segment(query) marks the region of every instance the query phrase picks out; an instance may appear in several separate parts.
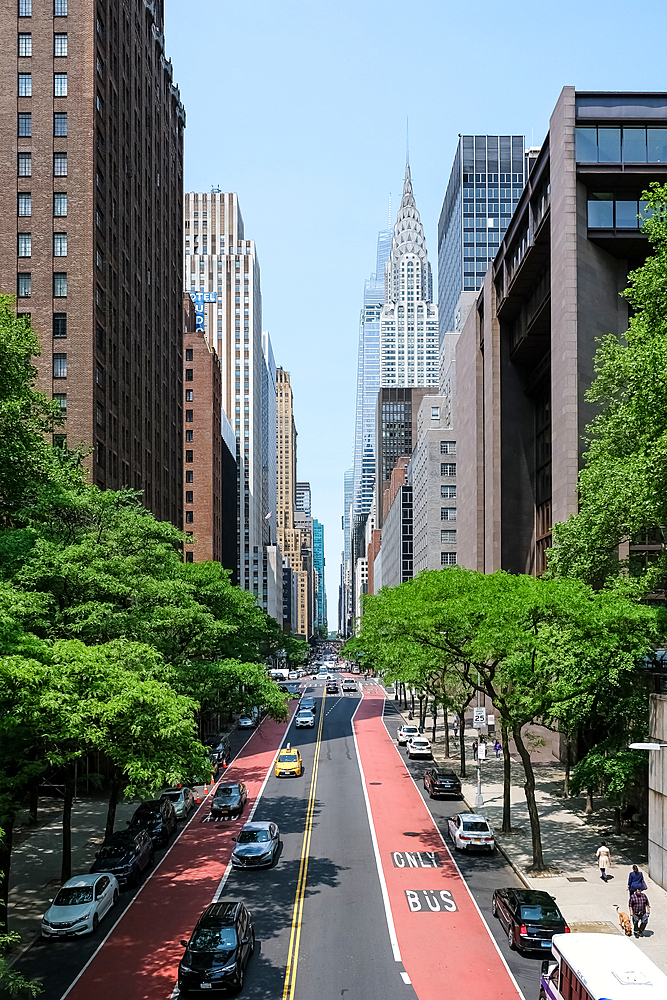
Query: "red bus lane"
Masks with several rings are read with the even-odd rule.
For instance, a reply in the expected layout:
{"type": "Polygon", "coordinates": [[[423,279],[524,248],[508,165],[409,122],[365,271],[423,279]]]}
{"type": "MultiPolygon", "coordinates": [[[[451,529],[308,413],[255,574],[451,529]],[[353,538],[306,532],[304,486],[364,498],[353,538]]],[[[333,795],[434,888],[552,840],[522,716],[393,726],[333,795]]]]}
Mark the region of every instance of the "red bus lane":
{"type": "Polygon", "coordinates": [[[364,775],[381,864],[402,962],[419,1000],[437,1000],[462,993],[497,1000],[516,1000],[522,996],[466,886],[422,798],[387,732],[382,718],[384,698],[380,690],[365,689],[363,700],[354,718],[354,728],[364,775]]]}
{"type": "Polygon", "coordinates": [[[165,1000],[172,995],[183,950],[179,940],[188,938],[200,914],[212,900],[231,857],[232,841],[249,814],[287,729],[287,723],[276,723],[266,719],[256,731],[226,772],[226,780],[242,780],[248,788],[248,801],[241,818],[232,821],[202,822],[209,812],[210,798],[205,799],[177,840],[70,989],[62,996],[72,1000],[165,1000]]]}

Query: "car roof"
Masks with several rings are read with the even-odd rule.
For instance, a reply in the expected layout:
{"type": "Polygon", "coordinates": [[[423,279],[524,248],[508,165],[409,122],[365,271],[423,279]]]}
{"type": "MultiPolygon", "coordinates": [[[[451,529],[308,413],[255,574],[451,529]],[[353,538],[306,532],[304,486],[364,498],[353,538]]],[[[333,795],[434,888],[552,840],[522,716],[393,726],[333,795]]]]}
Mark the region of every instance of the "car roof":
{"type": "Polygon", "coordinates": [[[459,813],[461,820],[470,820],[487,822],[486,817],[480,814],[470,813],[459,813]]]}
{"type": "Polygon", "coordinates": [[[97,873],[95,874],[87,874],[74,877],[66,881],[60,889],[68,888],[81,887],[92,885],[105,873],[97,873]]]}
{"type": "Polygon", "coordinates": [[[210,920],[222,924],[229,922],[230,924],[234,922],[238,914],[239,909],[243,904],[240,902],[218,902],[209,905],[199,919],[198,923],[203,923],[210,920]]]}
{"type": "Polygon", "coordinates": [[[245,823],[242,829],[251,831],[258,830],[267,830],[274,823],[267,821],[253,821],[245,823]]]}
{"type": "Polygon", "coordinates": [[[547,903],[554,905],[555,903],[554,897],[545,891],[516,888],[512,888],[505,891],[511,891],[519,902],[528,904],[547,903]]]}
{"type": "Polygon", "coordinates": [[[217,786],[216,790],[216,794],[224,789],[237,789],[240,782],[226,782],[217,786]]]}
{"type": "Polygon", "coordinates": [[[154,800],[148,800],[143,802],[138,806],[136,812],[143,810],[147,811],[156,810],[161,806],[161,800],[158,799],[154,800]]]}
{"type": "Polygon", "coordinates": [[[453,770],[444,768],[438,765],[433,765],[431,770],[436,772],[438,776],[447,777],[452,777],[456,778],[458,777],[453,770]]]}
{"type": "Polygon", "coordinates": [[[279,752],[279,757],[284,754],[299,753],[298,748],[292,747],[282,748],[279,752]]]}

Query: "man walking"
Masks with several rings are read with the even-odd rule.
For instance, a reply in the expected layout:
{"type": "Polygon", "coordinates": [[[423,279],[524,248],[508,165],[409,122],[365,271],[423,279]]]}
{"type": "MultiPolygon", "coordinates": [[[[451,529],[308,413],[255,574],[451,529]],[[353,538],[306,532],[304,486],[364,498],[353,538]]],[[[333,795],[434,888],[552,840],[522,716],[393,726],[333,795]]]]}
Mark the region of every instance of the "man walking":
{"type": "Polygon", "coordinates": [[[645,893],[639,889],[635,889],[630,896],[629,901],[629,905],[631,910],[635,937],[642,936],[646,928],[650,912],[650,906],[649,901],[645,893]]]}

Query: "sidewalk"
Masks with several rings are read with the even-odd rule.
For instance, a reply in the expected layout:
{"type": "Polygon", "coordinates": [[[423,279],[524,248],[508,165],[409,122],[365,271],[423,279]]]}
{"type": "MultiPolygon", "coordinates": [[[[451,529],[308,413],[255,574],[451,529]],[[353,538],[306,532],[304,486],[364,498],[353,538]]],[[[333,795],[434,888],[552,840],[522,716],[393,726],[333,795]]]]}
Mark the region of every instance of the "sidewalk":
{"type": "MultiPolygon", "coordinates": [[[[489,757],[481,765],[483,806],[476,806],[477,784],[477,764],[473,759],[472,743],[477,736],[471,721],[466,723],[466,778],[462,782],[464,797],[470,809],[484,815],[495,830],[498,845],[527,887],[546,891],[553,895],[573,931],[622,934],[614,904],[629,913],[627,880],[632,864],[637,864],[644,873],[652,912],[644,938],[632,939],[662,971],[667,973],[667,892],[647,876],[646,832],[629,828],[621,834],[613,833],[613,811],[602,798],[595,798],[593,815],[585,816],[583,797],[565,799],[562,792],[565,770],[563,765],[541,747],[531,753],[535,770],[537,806],[539,811],[544,858],[549,871],[536,877],[528,871],[532,861],[530,826],[523,786],[525,772],[511,743],[511,807],[512,835],[501,835],[503,796],[503,760],[494,758],[493,739],[487,739],[489,757]],[[603,839],[609,847],[612,859],[611,880],[605,884],[600,878],[596,863],[596,851],[603,839]]],[[[433,759],[450,766],[459,774],[458,739],[454,744],[450,720],[450,754],[456,756],[445,757],[443,722],[439,718],[433,759]]],[[[431,739],[430,716],[424,734],[431,739]]],[[[408,721],[407,710],[402,715],[408,721]]]]}

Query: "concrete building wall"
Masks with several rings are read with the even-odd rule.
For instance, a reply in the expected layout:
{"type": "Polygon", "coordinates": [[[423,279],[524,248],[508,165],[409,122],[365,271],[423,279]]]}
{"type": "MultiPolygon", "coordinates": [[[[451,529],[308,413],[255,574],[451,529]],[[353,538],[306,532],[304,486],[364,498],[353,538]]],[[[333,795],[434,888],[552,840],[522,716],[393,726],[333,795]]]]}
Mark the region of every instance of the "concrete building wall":
{"type": "MultiPolygon", "coordinates": [[[[656,750],[649,753],[648,801],[649,810],[648,823],[648,868],[650,877],[662,887],[667,889],[667,753],[662,750],[656,750]]],[[[650,696],[650,721],[649,730],[652,740],[667,745],[667,695],[654,694],[650,696]]]]}
{"type": "Polygon", "coordinates": [[[483,391],[483,356],[479,348],[479,316],[476,306],[469,314],[456,346],[457,382],[456,426],[457,456],[457,562],[465,568],[484,571],[484,533],[483,526],[484,504],[483,391]]]}
{"type": "Polygon", "coordinates": [[[457,560],[457,522],[451,515],[457,511],[457,459],[456,438],[452,429],[447,427],[447,417],[444,396],[432,395],[423,398],[417,417],[417,442],[409,467],[408,477],[413,489],[413,524],[414,576],[423,570],[437,570],[446,565],[454,565],[457,560]]]}

